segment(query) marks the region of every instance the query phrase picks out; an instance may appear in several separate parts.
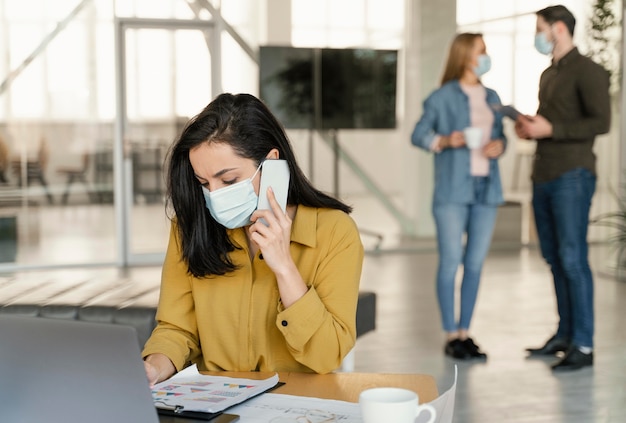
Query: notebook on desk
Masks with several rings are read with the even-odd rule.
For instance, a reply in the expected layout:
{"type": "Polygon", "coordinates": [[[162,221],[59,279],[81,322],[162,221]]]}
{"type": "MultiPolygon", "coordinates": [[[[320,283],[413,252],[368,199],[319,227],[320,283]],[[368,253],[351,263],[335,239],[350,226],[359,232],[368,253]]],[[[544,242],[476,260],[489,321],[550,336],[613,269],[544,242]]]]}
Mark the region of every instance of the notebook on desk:
{"type": "Polygon", "coordinates": [[[53,423],[102,423],[127,422],[158,423],[159,419],[153,404],[142,361],[135,331],[132,327],[121,325],[92,323],[7,315],[0,315],[0,421],[16,423],[42,422],[53,423]]]}

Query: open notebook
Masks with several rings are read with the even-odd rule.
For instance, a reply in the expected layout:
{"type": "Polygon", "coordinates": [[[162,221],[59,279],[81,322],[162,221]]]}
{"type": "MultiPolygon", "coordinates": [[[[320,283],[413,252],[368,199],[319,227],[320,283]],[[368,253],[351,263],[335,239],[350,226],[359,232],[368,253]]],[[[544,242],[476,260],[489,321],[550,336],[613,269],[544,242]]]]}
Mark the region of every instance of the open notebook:
{"type": "Polygon", "coordinates": [[[145,374],[135,330],[129,326],[7,315],[0,315],[0,422],[23,423],[37,422],[56,423],[97,423],[130,422],[155,423],[159,422],[145,374]]]}

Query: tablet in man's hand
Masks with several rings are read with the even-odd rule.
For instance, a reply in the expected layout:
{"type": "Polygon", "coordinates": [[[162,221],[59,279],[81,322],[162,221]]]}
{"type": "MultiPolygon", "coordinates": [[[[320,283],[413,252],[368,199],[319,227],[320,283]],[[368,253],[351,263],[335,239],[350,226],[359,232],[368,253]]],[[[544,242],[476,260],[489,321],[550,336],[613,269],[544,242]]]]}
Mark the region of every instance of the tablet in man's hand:
{"type": "Polygon", "coordinates": [[[510,105],[504,105],[498,104],[496,105],[491,105],[491,106],[493,110],[502,114],[506,116],[515,121],[521,114],[514,106],[510,105]]]}

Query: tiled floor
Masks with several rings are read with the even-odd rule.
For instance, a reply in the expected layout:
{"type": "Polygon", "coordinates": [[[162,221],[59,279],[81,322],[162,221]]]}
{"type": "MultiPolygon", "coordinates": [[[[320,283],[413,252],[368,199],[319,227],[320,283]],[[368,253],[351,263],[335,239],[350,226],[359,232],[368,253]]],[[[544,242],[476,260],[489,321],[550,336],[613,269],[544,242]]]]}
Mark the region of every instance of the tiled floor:
{"type": "MultiPolygon", "coordinates": [[[[626,302],[626,283],[600,274],[607,265],[608,247],[596,246],[591,250],[595,276],[596,336],[595,367],[563,374],[553,374],[549,366],[553,359],[527,359],[524,347],[541,345],[556,329],[554,298],[549,271],[535,249],[492,251],[485,265],[478,301],[470,333],[489,355],[488,362],[458,362],[459,368],[455,414],[455,421],[459,423],[498,422],[558,423],[626,422],[626,331],[624,325],[626,302]]],[[[429,373],[436,377],[441,392],[449,388],[453,380],[455,361],[443,355],[444,336],[440,330],[438,310],[435,300],[434,285],[437,257],[432,253],[367,256],[362,287],[378,292],[379,308],[377,330],[359,339],[356,350],[356,371],[371,372],[404,372],[429,373]]]]}

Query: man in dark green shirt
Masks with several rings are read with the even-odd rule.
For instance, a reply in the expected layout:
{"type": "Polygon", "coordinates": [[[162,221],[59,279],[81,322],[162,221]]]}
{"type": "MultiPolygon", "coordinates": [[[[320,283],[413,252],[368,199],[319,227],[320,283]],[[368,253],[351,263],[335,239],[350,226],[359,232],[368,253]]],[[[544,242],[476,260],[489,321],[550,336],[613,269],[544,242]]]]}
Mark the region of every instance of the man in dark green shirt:
{"type": "Polygon", "coordinates": [[[591,202],[596,183],[595,156],[592,149],[596,135],[608,132],[610,123],[609,76],[604,68],[579,53],[573,42],[575,19],[569,10],[560,5],[548,7],[537,12],[537,24],[535,46],[540,53],[553,56],[552,64],[542,73],[539,90],[539,105],[537,116],[520,116],[516,123],[516,132],[520,138],[537,140],[537,148],[533,164],[533,208],[542,255],[550,266],[553,274],[559,319],[557,333],[541,347],[526,349],[533,355],[552,355],[562,350],[566,354],[552,365],[553,370],[573,370],[592,365],[594,324],[593,297],[593,280],[588,261],[587,232],[591,202]]]}

